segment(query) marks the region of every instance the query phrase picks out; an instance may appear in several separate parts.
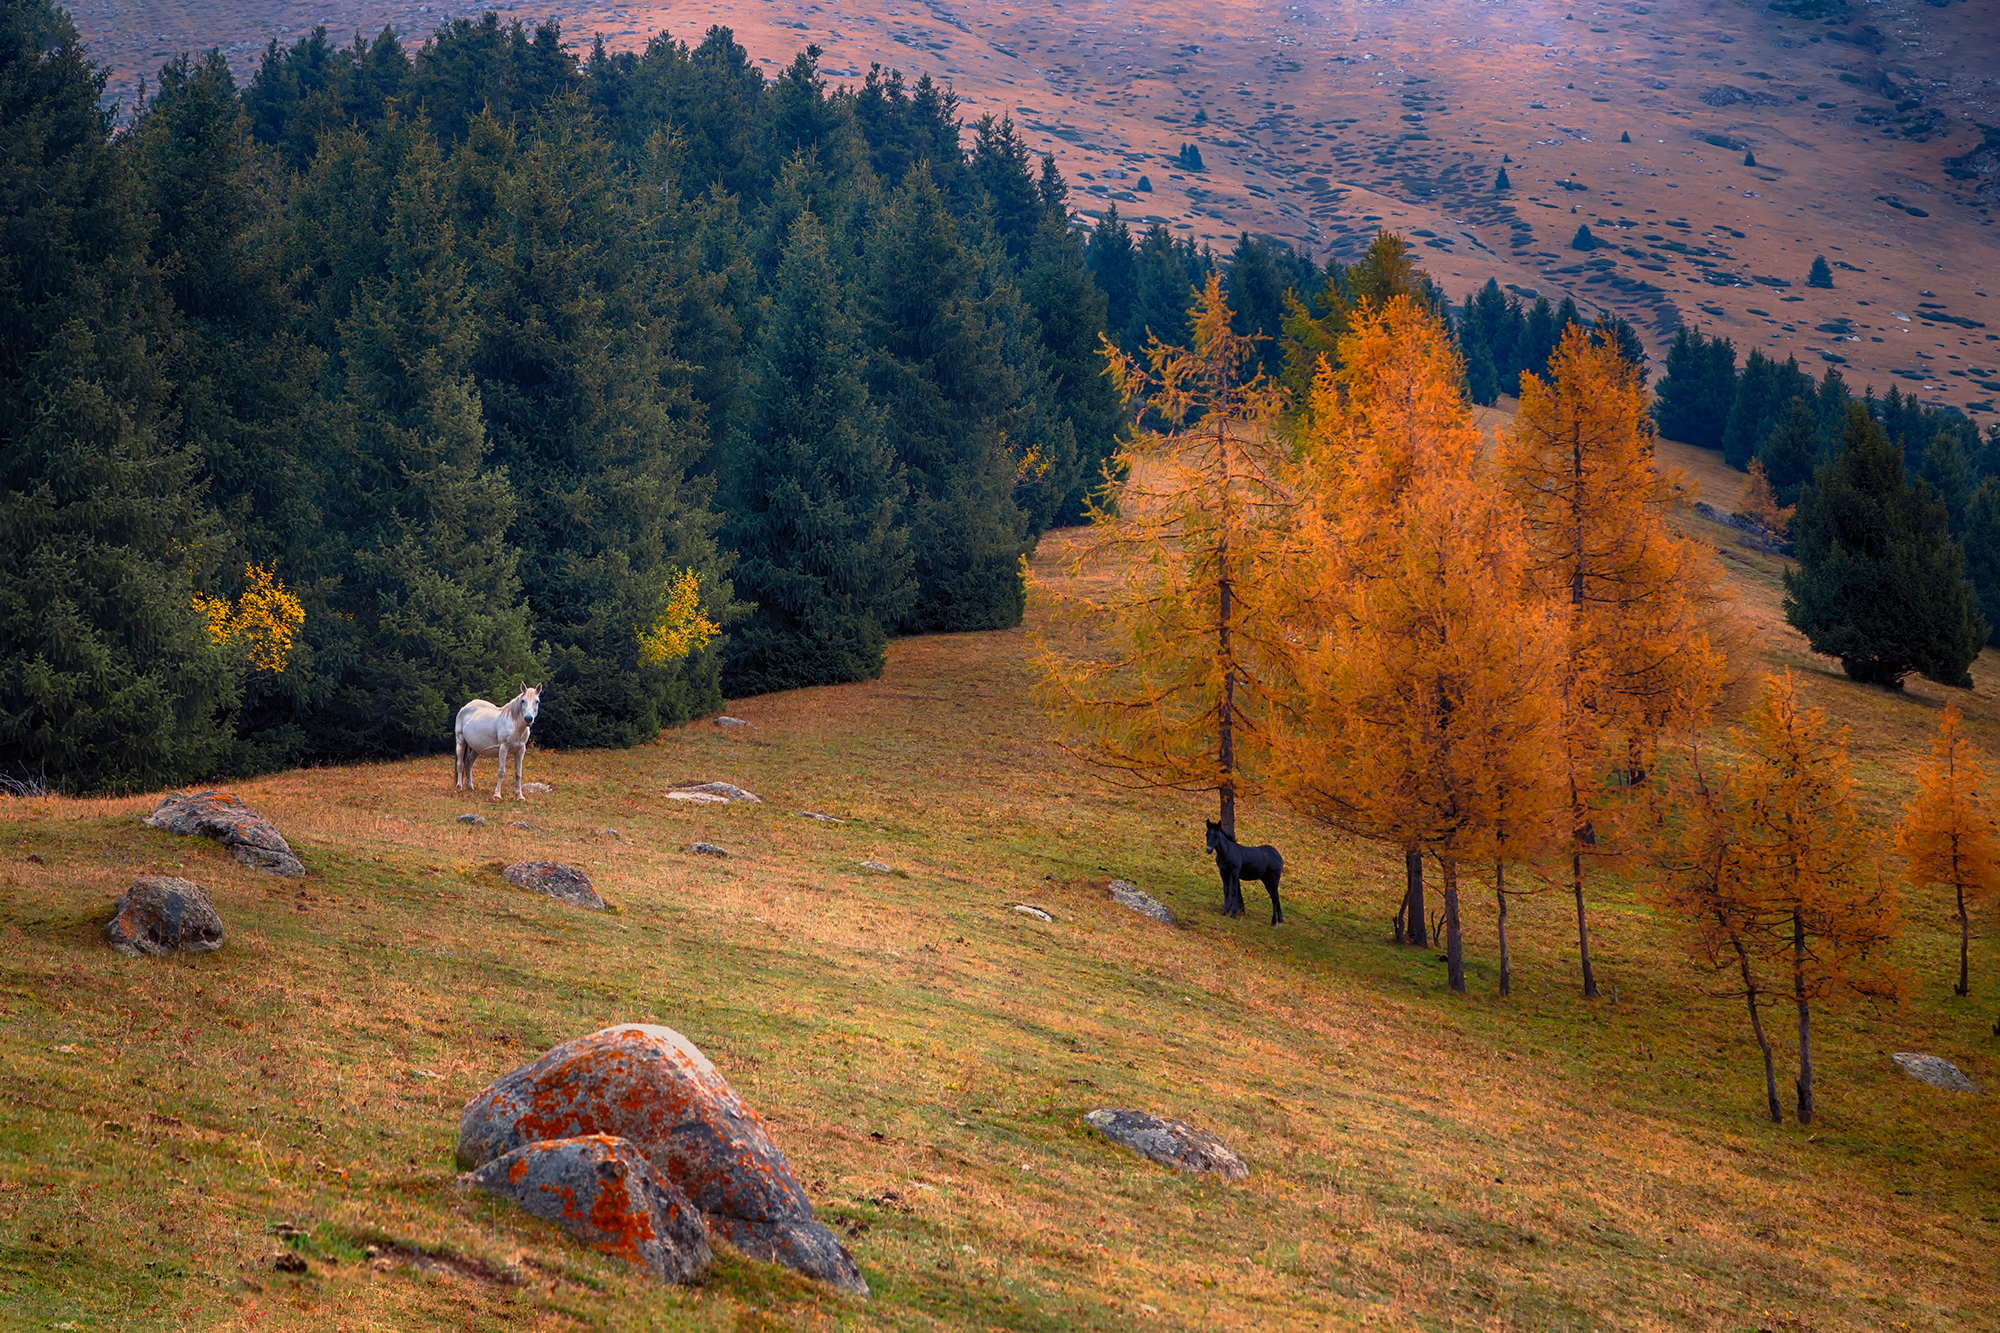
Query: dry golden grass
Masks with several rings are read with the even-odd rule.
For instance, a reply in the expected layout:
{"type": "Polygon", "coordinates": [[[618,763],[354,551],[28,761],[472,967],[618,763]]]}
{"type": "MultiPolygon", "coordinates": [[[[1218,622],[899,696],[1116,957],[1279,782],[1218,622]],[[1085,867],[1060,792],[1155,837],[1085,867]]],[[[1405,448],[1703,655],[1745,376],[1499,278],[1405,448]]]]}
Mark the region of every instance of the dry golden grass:
{"type": "MultiPolygon", "coordinates": [[[[557,789],[524,805],[453,796],[447,758],[283,774],[236,788],[291,837],[312,870],[304,886],[247,871],[211,847],[140,826],[154,799],[10,801],[0,816],[0,1325],[27,1327],[485,1328],[650,1327],[1957,1329],[2000,1322],[2000,1159],[1988,1099],[1933,1091],[1898,1072],[1889,1052],[1927,1049],[1992,1082],[2000,948],[1978,944],[1973,1001],[1950,996],[1952,927],[1935,895],[1913,901],[1899,959],[1912,981],[1900,1011],[1829,1011],[1820,1029],[1820,1123],[1807,1130],[1763,1121],[1756,1055],[1738,1006],[1705,996],[1668,926],[1614,883],[1597,890],[1593,923],[1605,1002],[1581,1001],[1565,900],[1531,897],[1513,912],[1517,996],[1493,997],[1491,910],[1475,888],[1466,932],[1472,997],[1452,999],[1436,957],[1387,943],[1401,860],[1252,806],[1247,830],[1287,851],[1287,924],[1223,920],[1194,799],[1111,789],[1045,741],[1019,631],[898,641],[884,680],[739,702],[748,730],[692,726],[632,752],[533,753],[528,775],[557,789]],[[659,1290],[518,1213],[453,1186],[457,1108],[491,1078],[563,1038],[630,1019],[686,1031],[765,1116],[829,1224],[846,1229],[876,1295],[848,1302],[772,1268],[729,1257],[704,1289],[659,1290]],[[143,870],[184,873],[210,887],[231,933],[220,953],[176,963],[119,959],[100,940],[113,897],[143,870]],[[1234,1188],[1177,1177],[1106,1144],[1077,1123],[1094,1106],[1149,1108],[1217,1130],[1254,1173],[1234,1188]],[[492,867],[531,857],[583,866],[618,912],[593,915],[514,890],[492,867]],[[661,798],[670,784],[706,778],[747,785],[764,805],[693,808],[661,798]],[[1108,902],[1104,882],[1134,880],[1184,919],[1169,931],[1108,902]],[[268,1257],[287,1244],[312,1262],[305,1277],[271,1272],[268,1257]],[[695,838],[729,847],[727,862],[685,853],[695,838]],[[1053,912],[1048,926],[1008,910],[1020,900],[1053,912]]],[[[1823,704],[1849,721],[1870,808],[1887,824],[1946,692],[1920,683],[1900,698],[1850,685],[1807,654],[1777,616],[1776,562],[1734,547],[1724,553],[1768,659],[1798,666],[1823,704]]],[[[1960,701],[1983,744],[1996,742],[1991,658],[1960,701]]],[[[1067,542],[1056,534],[1036,562],[1050,570],[1067,542]]]]}

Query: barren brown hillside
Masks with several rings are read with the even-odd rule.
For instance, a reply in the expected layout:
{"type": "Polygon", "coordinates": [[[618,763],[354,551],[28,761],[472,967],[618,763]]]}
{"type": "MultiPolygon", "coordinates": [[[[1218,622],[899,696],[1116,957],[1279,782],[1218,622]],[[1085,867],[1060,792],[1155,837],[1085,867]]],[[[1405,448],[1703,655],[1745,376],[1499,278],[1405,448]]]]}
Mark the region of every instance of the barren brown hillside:
{"type": "Polygon", "coordinates": [[[710,24],[726,24],[769,69],[814,42],[832,79],[859,78],[874,62],[949,79],[969,116],[1011,114],[1035,147],[1055,151],[1087,217],[1114,201],[1133,222],[1160,222],[1226,248],[1244,228],[1287,238],[1313,251],[1352,253],[1378,224],[1418,239],[1431,269],[1454,296],[1486,280],[1624,313],[1655,343],[1683,319],[1809,366],[1840,362],[1853,387],[1898,385],[1929,400],[1986,412],[2000,394],[2000,301],[1987,293],[1997,249],[1989,209],[2000,195],[2000,131],[1985,139],[2000,32],[1983,6],[1965,3],[1698,0],[1606,7],[1510,2],[1393,6],[1270,0],[967,3],[942,0],[653,4],[251,0],[79,0],[74,12],[121,96],[176,51],[219,44],[246,79],[267,40],[294,40],[322,22],[340,36],[389,24],[417,38],[446,18],[490,8],[524,20],[558,18],[572,39],[635,47],[661,28],[694,42],[710,24]],[[1834,265],[1832,291],[1804,285],[1815,253],[1834,265]],[[1582,223],[1614,244],[1587,254],[1568,247],[1582,223]],[[1199,147],[1205,170],[1183,172],[1171,158],[1184,143],[1199,147]],[[1513,188],[1492,188],[1504,158],[1513,188]]]}

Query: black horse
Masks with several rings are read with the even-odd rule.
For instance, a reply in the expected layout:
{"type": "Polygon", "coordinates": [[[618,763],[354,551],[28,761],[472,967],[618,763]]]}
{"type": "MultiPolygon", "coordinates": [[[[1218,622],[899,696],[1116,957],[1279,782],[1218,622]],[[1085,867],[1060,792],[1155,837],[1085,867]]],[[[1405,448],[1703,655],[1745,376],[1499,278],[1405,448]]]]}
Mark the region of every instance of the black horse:
{"type": "Polygon", "coordinates": [[[1242,916],[1245,911],[1241,885],[1245,877],[1262,882],[1270,896],[1273,909],[1272,926],[1282,923],[1279,889],[1283,866],[1283,856],[1272,846],[1245,847],[1237,843],[1215,821],[1207,821],[1207,849],[1214,853],[1224,892],[1224,913],[1228,916],[1242,916]]]}

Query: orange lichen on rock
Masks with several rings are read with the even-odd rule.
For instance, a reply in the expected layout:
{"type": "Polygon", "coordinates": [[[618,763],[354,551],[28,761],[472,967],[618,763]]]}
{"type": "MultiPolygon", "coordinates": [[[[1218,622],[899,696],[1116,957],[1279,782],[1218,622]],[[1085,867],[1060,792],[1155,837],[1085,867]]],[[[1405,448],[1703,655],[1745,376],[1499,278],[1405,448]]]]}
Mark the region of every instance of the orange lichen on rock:
{"type": "Polygon", "coordinates": [[[670,1284],[692,1282],[703,1276],[713,1260],[700,1214],[677,1187],[663,1177],[633,1144],[613,1135],[594,1134],[528,1143],[472,1172],[468,1179],[476,1187],[516,1203],[527,1212],[560,1225],[593,1248],[646,1269],[670,1284]]]}

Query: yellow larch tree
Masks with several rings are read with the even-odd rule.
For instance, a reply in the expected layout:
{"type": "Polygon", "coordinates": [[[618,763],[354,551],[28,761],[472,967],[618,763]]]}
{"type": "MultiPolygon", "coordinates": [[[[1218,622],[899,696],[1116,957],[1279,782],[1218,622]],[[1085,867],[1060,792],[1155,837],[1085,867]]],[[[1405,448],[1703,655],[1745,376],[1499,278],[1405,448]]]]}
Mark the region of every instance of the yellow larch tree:
{"type": "Polygon", "coordinates": [[[245,565],[244,588],[235,601],[195,593],[194,608],[205,617],[207,632],[213,645],[239,652],[249,668],[282,675],[288,665],[293,637],[306,618],[302,605],[268,567],[252,563],[245,565]]]}
{"type": "Polygon", "coordinates": [[[1969,995],[1970,910],[1993,900],[2000,891],[2000,867],[1995,858],[1994,801],[1975,747],[1964,731],[1956,704],[1947,705],[1928,761],[1918,766],[1918,793],[1905,805],[1903,819],[1894,835],[1897,848],[1907,860],[1905,878],[1914,890],[1935,884],[1954,889],[1960,930],[1959,972],[1955,994],[1969,995]]]}
{"type": "Polygon", "coordinates": [[[1104,342],[1107,372],[1136,417],[1135,428],[1107,465],[1105,487],[1062,578],[1036,581],[1036,592],[1050,599],[1068,638],[1038,642],[1042,698],[1062,724],[1067,748],[1135,785],[1218,793],[1220,824],[1234,838],[1237,799],[1256,791],[1265,744],[1273,646],[1285,631],[1278,574],[1297,512],[1288,450],[1271,429],[1283,407],[1282,390],[1260,370],[1254,339],[1235,334],[1218,275],[1212,273],[1190,307],[1191,345],[1171,347],[1154,337],[1136,359],[1104,342]]]}
{"type": "MultiPolygon", "coordinates": [[[[1549,758],[1560,750],[1557,700],[1565,608],[1527,595],[1528,547],[1518,511],[1490,473],[1459,386],[1458,358],[1437,316],[1406,297],[1378,307],[1363,302],[1341,347],[1341,368],[1320,373],[1309,440],[1313,485],[1300,532],[1306,557],[1297,562],[1287,695],[1274,732],[1274,776],[1290,803],[1319,822],[1436,859],[1443,883],[1450,985],[1465,990],[1458,887],[1461,865],[1520,851],[1543,839],[1562,800],[1549,758]]],[[[1421,902],[1404,905],[1421,932],[1421,902]]]]}
{"type": "Polygon", "coordinates": [[[1712,697],[1689,683],[1724,674],[1727,633],[1719,568],[1711,549],[1672,530],[1667,516],[1683,500],[1680,480],[1656,466],[1648,400],[1638,370],[1608,341],[1571,325],[1551,358],[1549,379],[1526,373],[1514,427],[1497,433],[1496,458],[1507,489],[1521,508],[1530,538],[1532,578],[1544,596],[1567,603],[1571,610],[1565,670],[1563,758],[1571,791],[1570,887],[1574,897],[1584,993],[1597,995],[1584,894],[1584,858],[1611,854],[1592,811],[1606,777],[1632,786],[1642,780],[1659,734],[1684,720],[1674,713],[1712,697]],[[1607,756],[1622,747],[1622,763],[1606,771],[1607,756]]]}

